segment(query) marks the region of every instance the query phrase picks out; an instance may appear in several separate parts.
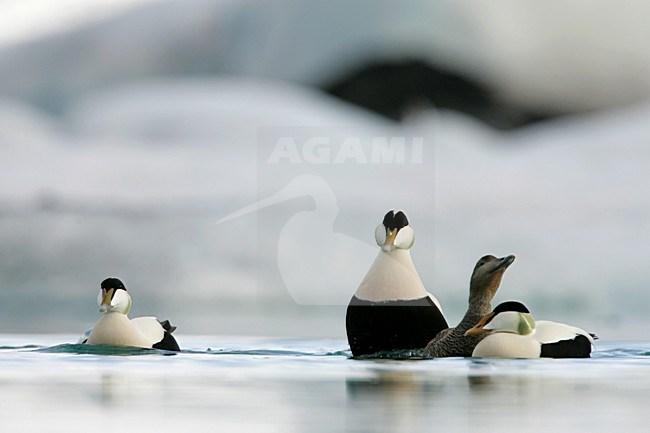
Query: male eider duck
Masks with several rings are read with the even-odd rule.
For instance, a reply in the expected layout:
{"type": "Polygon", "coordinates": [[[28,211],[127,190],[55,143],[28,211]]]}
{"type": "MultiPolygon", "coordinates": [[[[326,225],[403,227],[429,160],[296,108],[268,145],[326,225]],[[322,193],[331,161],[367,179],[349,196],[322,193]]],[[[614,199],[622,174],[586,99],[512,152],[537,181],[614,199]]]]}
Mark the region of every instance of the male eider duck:
{"type": "Polygon", "coordinates": [[[108,278],[101,283],[101,288],[97,299],[99,310],[102,316],[93,327],[84,334],[79,341],[80,344],[100,344],[146,348],[153,348],[174,351],[180,351],[179,345],[171,334],[177,328],[173,326],[168,321],[160,322],[154,317],[142,317],[131,319],[127,316],[131,308],[132,301],[123,283],[118,278],[108,278]]]}
{"type": "Polygon", "coordinates": [[[477,325],[467,331],[465,335],[487,335],[476,346],[472,354],[473,357],[484,358],[589,358],[594,342],[594,336],[579,328],[564,324],[547,321],[535,321],[531,313],[521,302],[509,301],[500,304],[490,313],[481,319],[477,325]]]}
{"type": "Polygon", "coordinates": [[[491,302],[499,287],[505,271],[515,261],[515,256],[511,255],[501,258],[497,258],[491,255],[486,255],[477,262],[471,276],[470,282],[468,308],[461,322],[454,328],[450,328],[439,333],[425,348],[425,356],[434,357],[470,357],[477,343],[482,339],[484,335],[464,335],[468,330],[477,324],[479,320],[491,311],[491,302]]]}
{"type": "Polygon", "coordinates": [[[346,326],[349,345],[354,356],[370,354],[380,351],[411,349],[422,349],[440,331],[448,327],[437,299],[426,290],[413,263],[409,250],[414,242],[414,233],[404,212],[391,210],[385,216],[382,223],[375,229],[375,239],[381,249],[377,257],[349,304],[346,316],[346,326]]]}

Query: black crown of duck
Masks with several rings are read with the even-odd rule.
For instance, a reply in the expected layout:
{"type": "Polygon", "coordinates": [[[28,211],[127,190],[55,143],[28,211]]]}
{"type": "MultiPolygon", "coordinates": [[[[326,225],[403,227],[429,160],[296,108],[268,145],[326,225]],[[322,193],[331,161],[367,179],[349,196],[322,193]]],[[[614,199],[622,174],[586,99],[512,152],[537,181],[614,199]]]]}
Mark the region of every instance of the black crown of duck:
{"type": "MultiPolygon", "coordinates": [[[[116,278],[111,277],[104,280],[101,284],[101,292],[103,300],[101,304],[105,306],[110,304],[114,298],[118,290],[124,290],[126,293],[126,288],[122,281],[116,278]]],[[[100,305],[100,311],[103,312],[107,311],[106,309],[102,309],[100,305]]]]}
{"type": "Polygon", "coordinates": [[[396,229],[398,230],[408,225],[409,225],[408,219],[402,211],[398,211],[396,214],[394,210],[390,210],[392,211],[387,212],[383,220],[383,226],[392,231],[396,229]]]}
{"type": "Polygon", "coordinates": [[[354,356],[365,355],[383,351],[414,349],[421,349],[441,330],[448,327],[437,300],[425,289],[411,258],[410,250],[414,242],[414,232],[405,213],[401,211],[390,210],[385,215],[381,224],[375,228],[375,238],[380,250],[374,262],[353,297],[347,309],[346,322],[348,341],[354,356]]]}
{"type": "Polygon", "coordinates": [[[506,301],[498,305],[493,311],[496,314],[509,311],[511,312],[526,313],[530,313],[527,307],[520,302],[516,301],[506,301]]]}
{"type": "Polygon", "coordinates": [[[117,290],[119,289],[127,291],[126,290],[126,288],[122,281],[117,278],[112,277],[105,279],[101,284],[101,289],[108,290],[113,289],[117,290]]]}

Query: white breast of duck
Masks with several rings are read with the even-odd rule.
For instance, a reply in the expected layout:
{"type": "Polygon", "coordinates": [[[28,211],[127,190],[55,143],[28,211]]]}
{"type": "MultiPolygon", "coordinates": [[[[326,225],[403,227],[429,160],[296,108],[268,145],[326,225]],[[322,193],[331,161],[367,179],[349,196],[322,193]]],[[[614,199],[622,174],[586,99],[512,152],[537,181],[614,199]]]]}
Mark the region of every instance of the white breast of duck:
{"type": "MultiPolygon", "coordinates": [[[[382,302],[400,300],[412,300],[431,296],[425,288],[413,263],[409,250],[403,249],[395,249],[389,252],[380,251],[374,262],[355,294],[356,298],[376,302],[382,302]]],[[[438,300],[433,298],[437,306],[438,300]]]]}
{"type": "MultiPolygon", "coordinates": [[[[126,315],[118,312],[111,312],[103,315],[95,325],[87,341],[88,344],[104,344],[118,346],[126,346],[146,348],[152,348],[155,343],[162,340],[163,336],[163,331],[159,324],[160,331],[157,336],[147,335],[141,332],[126,315]]],[[[155,318],[147,318],[157,322],[155,318]]]]}
{"type": "Polygon", "coordinates": [[[539,358],[541,354],[541,344],[528,336],[511,333],[499,332],[490,335],[479,342],[472,353],[472,357],[481,358],[539,358]]]}

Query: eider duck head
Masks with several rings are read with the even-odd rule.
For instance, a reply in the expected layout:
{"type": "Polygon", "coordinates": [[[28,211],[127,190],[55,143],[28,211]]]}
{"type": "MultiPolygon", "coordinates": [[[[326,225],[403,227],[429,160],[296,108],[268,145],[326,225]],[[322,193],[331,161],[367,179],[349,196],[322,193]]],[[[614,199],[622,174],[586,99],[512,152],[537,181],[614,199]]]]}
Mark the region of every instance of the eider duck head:
{"type": "Polygon", "coordinates": [[[500,304],[491,312],[485,316],[472,328],[466,331],[465,335],[476,335],[480,334],[501,332],[510,333],[521,335],[529,335],[534,331],[536,326],[534,318],[526,306],[519,302],[515,301],[508,301],[500,304]]]}
{"type": "Polygon", "coordinates": [[[486,255],[478,261],[473,271],[470,282],[470,303],[475,300],[486,299],[491,300],[499,287],[501,280],[505,271],[515,260],[515,256],[511,255],[501,258],[497,258],[491,255],[486,255]]]}
{"type": "Polygon", "coordinates": [[[97,300],[100,313],[118,312],[123,314],[128,315],[131,307],[131,300],[122,281],[116,278],[106,278],[101,284],[101,288],[97,300]]]}
{"type": "Polygon", "coordinates": [[[396,249],[407,250],[411,248],[414,242],[414,231],[410,226],[407,216],[401,211],[390,210],[385,216],[382,223],[378,225],[375,231],[375,237],[377,244],[381,247],[382,251],[389,254],[396,249]]]}

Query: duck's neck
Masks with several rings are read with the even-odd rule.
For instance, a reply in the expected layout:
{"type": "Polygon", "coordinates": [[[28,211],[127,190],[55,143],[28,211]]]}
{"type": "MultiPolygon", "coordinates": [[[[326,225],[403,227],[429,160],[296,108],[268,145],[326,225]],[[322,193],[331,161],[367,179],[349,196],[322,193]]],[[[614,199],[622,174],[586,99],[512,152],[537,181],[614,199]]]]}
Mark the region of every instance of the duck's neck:
{"type": "Polygon", "coordinates": [[[359,287],[355,295],[357,298],[377,302],[418,299],[428,296],[412,260],[409,250],[396,249],[388,253],[381,251],[359,287]]]}
{"type": "Polygon", "coordinates": [[[477,290],[477,287],[470,285],[469,306],[464,316],[457,326],[442,338],[433,340],[427,347],[425,353],[428,356],[438,357],[457,356],[470,357],[475,346],[484,338],[485,334],[465,336],[465,332],[476,325],[482,317],[491,312],[491,301],[499,285],[492,287],[488,290],[477,290]]]}
{"type": "Polygon", "coordinates": [[[491,302],[493,295],[493,291],[475,291],[470,288],[470,295],[468,308],[462,320],[456,328],[459,331],[463,333],[477,324],[481,318],[491,312],[491,302]]]}
{"type": "Polygon", "coordinates": [[[482,293],[484,294],[470,296],[468,302],[468,313],[471,311],[483,316],[487,314],[491,311],[491,301],[493,297],[492,293],[488,294],[482,293]]]}

